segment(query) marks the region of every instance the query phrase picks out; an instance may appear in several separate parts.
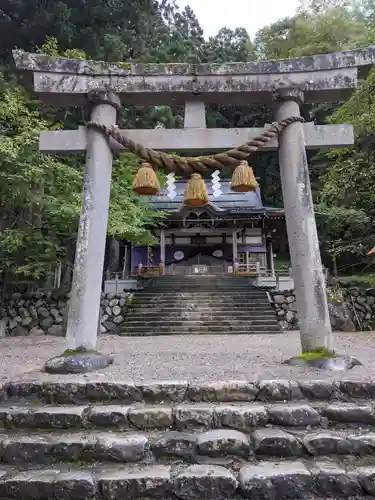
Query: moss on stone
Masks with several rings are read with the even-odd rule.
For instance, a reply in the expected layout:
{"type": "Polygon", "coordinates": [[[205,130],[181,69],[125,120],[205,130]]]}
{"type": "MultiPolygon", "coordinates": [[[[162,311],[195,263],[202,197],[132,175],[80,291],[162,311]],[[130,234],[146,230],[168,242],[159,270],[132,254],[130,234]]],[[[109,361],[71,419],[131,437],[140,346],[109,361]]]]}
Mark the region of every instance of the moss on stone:
{"type": "Polygon", "coordinates": [[[327,349],[322,347],[312,350],[303,352],[301,355],[297,356],[297,358],[307,361],[315,360],[325,358],[335,358],[340,356],[334,353],[335,352],[331,352],[327,349]]]}
{"type": "Polygon", "coordinates": [[[132,63],[130,62],[120,62],[122,61],[118,62],[115,64],[122,68],[131,71],[132,67],[132,63]]]}
{"type": "Polygon", "coordinates": [[[63,352],[60,356],[64,356],[65,357],[74,355],[79,354],[95,354],[99,355],[101,354],[99,351],[95,350],[89,350],[83,347],[79,347],[75,349],[68,349],[63,352]]]}

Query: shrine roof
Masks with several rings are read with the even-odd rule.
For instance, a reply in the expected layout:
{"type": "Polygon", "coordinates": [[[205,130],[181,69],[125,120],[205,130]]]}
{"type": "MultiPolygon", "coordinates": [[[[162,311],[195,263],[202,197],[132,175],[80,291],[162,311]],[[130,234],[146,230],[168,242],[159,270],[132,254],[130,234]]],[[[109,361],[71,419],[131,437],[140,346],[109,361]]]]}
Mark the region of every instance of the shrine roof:
{"type": "MultiPolygon", "coordinates": [[[[263,213],[271,209],[264,207],[262,202],[260,188],[255,191],[251,191],[246,193],[237,193],[230,190],[230,181],[220,181],[220,186],[221,194],[214,194],[211,181],[206,183],[211,209],[219,215],[246,213],[263,213]]],[[[168,189],[163,189],[159,195],[149,198],[154,209],[171,213],[178,213],[184,206],[184,195],[187,182],[186,180],[175,182],[175,189],[176,195],[172,200],[168,193],[168,189]]]]}

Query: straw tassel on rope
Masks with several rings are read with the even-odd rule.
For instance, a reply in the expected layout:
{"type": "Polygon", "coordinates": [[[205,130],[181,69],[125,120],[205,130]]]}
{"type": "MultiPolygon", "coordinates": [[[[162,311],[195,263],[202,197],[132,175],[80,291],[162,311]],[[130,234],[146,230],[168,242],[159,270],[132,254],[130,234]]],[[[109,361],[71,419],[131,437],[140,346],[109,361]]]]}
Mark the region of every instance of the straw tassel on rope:
{"type": "Polygon", "coordinates": [[[156,173],[153,168],[149,163],[143,163],[134,178],[132,186],[133,191],[139,195],[148,196],[152,196],[158,194],[160,191],[160,184],[158,179],[156,173]]]}
{"type": "Polygon", "coordinates": [[[231,190],[235,192],[244,192],[255,191],[259,186],[254,175],[252,167],[247,164],[249,163],[245,160],[240,163],[235,169],[232,176],[231,186],[231,190]]]}
{"type": "Polygon", "coordinates": [[[201,206],[207,204],[209,200],[206,185],[204,179],[202,179],[201,175],[197,173],[193,173],[190,178],[188,182],[186,187],[184,203],[188,206],[201,206]]]}

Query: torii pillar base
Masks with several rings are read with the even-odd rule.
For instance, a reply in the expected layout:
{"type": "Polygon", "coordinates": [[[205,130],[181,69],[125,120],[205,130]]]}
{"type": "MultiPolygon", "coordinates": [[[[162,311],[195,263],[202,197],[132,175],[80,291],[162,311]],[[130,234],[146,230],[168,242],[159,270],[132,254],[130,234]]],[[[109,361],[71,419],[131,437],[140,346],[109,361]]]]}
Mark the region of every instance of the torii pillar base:
{"type": "Polygon", "coordinates": [[[295,366],[300,368],[311,369],[319,370],[329,372],[336,371],[340,371],[342,372],[350,370],[358,366],[362,366],[362,363],[356,358],[350,355],[334,355],[318,357],[304,358],[303,355],[299,357],[293,357],[282,363],[292,366],[295,366]]]}
{"type": "Polygon", "coordinates": [[[106,368],[114,362],[114,359],[110,356],[102,354],[98,352],[93,352],[77,349],[75,352],[67,351],[60,356],[53,357],[45,363],[44,370],[45,372],[53,374],[80,374],[87,373],[106,368]]]}

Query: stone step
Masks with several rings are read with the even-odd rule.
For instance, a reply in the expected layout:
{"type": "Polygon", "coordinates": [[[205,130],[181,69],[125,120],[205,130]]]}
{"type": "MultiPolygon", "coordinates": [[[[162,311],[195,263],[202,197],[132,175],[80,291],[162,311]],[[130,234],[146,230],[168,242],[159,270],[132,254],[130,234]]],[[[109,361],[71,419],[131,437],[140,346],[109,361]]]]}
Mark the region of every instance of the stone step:
{"type": "MultiPolygon", "coordinates": [[[[249,305],[246,307],[226,306],[214,308],[208,307],[204,304],[199,304],[175,305],[171,304],[166,308],[167,314],[177,313],[176,314],[191,312],[205,314],[217,314],[224,316],[233,312],[234,313],[248,315],[249,312],[260,315],[268,312],[275,316],[275,309],[269,305],[253,307],[249,305]]],[[[143,308],[135,307],[139,305],[130,306],[127,313],[134,312],[138,312],[142,310],[143,314],[151,313],[161,311],[157,306],[153,307],[146,307],[145,303],[143,308]]]]}
{"type": "Polygon", "coordinates": [[[69,466],[59,463],[52,469],[34,468],[30,470],[1,467],[0,472],[0,497],[8,499],[27,500],[131,500],[150,499],[171,500],[175,499],[188,500],[238,500],[249,498],[254,500],[293,499],[354,498],[358,500],[375,497],[375,486],[374,482],[375,468],[373,464],[353,464],[350,460],[346,463],[332,461],[318,462],[311,459],[306,461],[260,462],[253,464],[241,464],[236,468],[232,468],[228,465],[195,464],[177,467],[173,464],[159,465],[121,465],[101,464],[94,467],[69,466]]]}
{"type": "Polygon", "coordinates": [[[273,326],[278,324],[276,317],[255,319],[250,316],[249,318],[238,318],[234,317],[227,320],[222,319],[217,320],[213,319],[203,320],[191,319],[187,317],[171,319],[169,316],[164,316],[163,312],[161,312],[158,319],[149,324],[147,324],[144,320],[137,316],[127,317],[126,323],[124,325],[126,328],[131,327],[145,326],[154,328],[158,328],[161,326],[165,326],[169,328],[182,326],[188,328],[210,327],[212,329],[220,327],[228,329],[234,330],[240,327],[253,327],[271,325],[273,326]]]}
{"type": "Polygon", "coordinates": [[[132,298],[132,303],[141,301],[151,303],[151,302],[180,303],[205,303],[209,305],[213,303],[230,304],[260,304],[269,305],[271,304],[266,297],[252,298],[254,297],[247,297],[240,295],[236,298],[229,296],[218,296],[213,294],[205,296],[195,295],[197,296],[179,296],[175,295],[167,296],[162,295],[148,296],[141,294],[132,298]]]}
{"type": "MultiPolygon", "coordinates": [[[[204,330],[198,331],[197,330],[191,331],[181,331],[181,329],[175,329],[177,330],[163,331],[159,331],[147,330],[143,331],[135,330],[122,330],[113,332],[117,335],[127,337],[146,337],[165,336],[165,337],[177,335],[217,335],[217,336],[233,334],[234,332],[228,332],[228,330],[216,331],[208,331],[204,330]]],[[[250,331],[244,330],[239,330],[235,332],[235,335],[258,335],[256,336],[265,335],[275,335],[284,333],[280,329],[280,328],[272,330],[258,328],[250,331]]],[[[109,334],[114,333],[111,331],[106,332],[109,334]]]]}
{"type": "Polygon", "coordinates": [[[173,290],[178,291],[182,293],[188,291],[193,293],[197,291],[206,291],[213,290],[217,291],[224,294],[227,290],[231,292],[239,292],[260,293],[264,293],[267,291],[264,289],[256,288],[246,285],[232,285],[228,283],[224,283],[220,285],[215,285],[207,283],[188,284],[180,283],[176,283],[172,285],[160,286],[151,286],[141,287],[145,291],[155,291],[168,292],[169,290],[173,290]]]}
{"type": "Polygon", "coordinates": [[[176,309],[174,310],[168,309],[148,308],[137,309],[128,311],[126,318],[142,318],[145,322],[150,321],[154,318],[158,319],[162,315],[173,320],[180,318],[184,319],[187,318],[194,318],[197,320],[205,320],[205,318],[212,318],[220,321],[227,318],[241,319],[245,321],[249,318],[257,319],[258,318],[268,318],[273,321],[276,317],[274,311],[270,310],[255,310],[257,311],[249,310],[235,309],[224,311],[213,311],[209,310],[205,311],[199,310],[192,310],[186,309],[182,310],[176,309]]]}
{"type": "Polygon", "coordinates": [[[215,308],[219,308],[221,310],[223,306],[227,309],[245,309],[243,308],[252,309],[256,309],[257,307],[263,309],[274,310],[270,303],[264,302],[249,302],[243,301],[239,302],[223,301],[197,301],[161,300],[138,300],[133,302],[131,307],[142,306],[152,306],[156,307],[161,305],[172,308],[176,307],[183,308],[197,308],[202,307],[211,309],[215,308]]]}
{"type": "Polygon", "coordinates": [[[222,276],[220,277],[196,276],[192,276],[176,275],[175,277],[171,278],[164,277],[160,279],[154,279],[150,282],[144,284],[151,286],[166,286],[182,284],[187,285],[196,286],[200,285],[209,284],[212,286],[218,286],[226,284],[229,286],[247,286],[254,289],[264,288],[262,287],[257,287],[253,285],[253,281],[254,277],[250,278],[249,277],[242,279],[232,279],[226,278],[222,276]]]}
{"type": "Polygon", "coordinates": [[[0,400],[9,405],[21,404],[29,401],[32,405],[49,404],[74,405],[88,403],[111,403],[131,404],[140,403],[155,404],[168,402],[172,403],[211,402],[215,403],[250,402],[275,402],[330,401],[338,402],[342,401],[360,403],[368,400],[375,402],[375,381],[367,380],[352,380],[344,378],[336,381],[330,380],[316,380],[312,379],[293,381],[279,379],[273,380],[248,381],[244,380],[228,381],[197,382],[177,381],[156,381],[139,383],[115,381],[93,381],[75,380],[70,382],[36,381],[23,381],[0,384],[0,400]]]}
{"type": "Polygon", "coordinates": [[[216,307],[221,309],[222,308],[230,309],[234,308],[251,307],[258,308],[256,307],[274,309],[273,305],[269,301],[262,299],[257,299],[245,300],[242,298],[239,300],[233,300],[229,297],[226,299],[219,299],[214,297],[202,299],[197,298],[195,299],[168,298],[168,299],[162,297],[156,298],[148,298],[140,296],[133,299],[133,300],[129,306],[134,307],[140,305],[153,305],[163,304],[169,307],[176,307],[185,308],[186,306],[206,309],[209,308],[211,309],[216,307]]]}
{"type": "Polygon", "coordinates": [[[174,321],[180,319],[180,322],[189,320],[202,321],[217,321],[221,322],[226,319],[230,320],[235,319],[243,321],[262,319],[267,319],[271,321],[277,320],[275,314],[272,310],[260,312],[234,310],[229,312],[215,312],[209,311],[205,312],[199,311],[191,311],[187,310],[176,312],[169,312],[163,311],[161,312],[156,309],[148,309],[147,311],[141,312],[136,310],[128,311],[126,318],[126,322],[130,322],[133,320],[139,321],[141,317],[144,322],[159,321],[161,317],[165,318],[168,321],[174,321]]]}
{"type": "Polygon", "coordinates": [[[147,312],[158,312],[163,311],[166,315],[173,312],[182,314],[188,312],[200,313],[207,314],[219,312],[223,314],[224,316],[233,313],[241,313],[250,316],[252,312],[261,314],[268,313],[276,317],[276,312],[270,305],[258,306],[253,306],[249,304],[245,305],[239,305],[235,306],[233,305],[225,307],[221,307],[217,305],[214,307],[210,307],[205,304],[197,304],[197,305],[189,303],[184,305],[174,304],[168,303],[167,305],[163,304],[161,305],[157,303],[144,303],[140,304],[134,304],[128,311],[142,315],[147,312]]]}
{"type": "Polygon", "coordinates": [[[181,291],[177,292],[162,292],[158,293],[153,291],[145,292],[146,291],[139,292],[139,296],[150,298],[157,297],[174,298],[176,297],[185,299],[198,297],[201,298],[211,298],[212,296],[229,297],[235,300],[242,297],[251,299],[256,298],[266,299],[267,297],[265,293],[258,294],[245,292],[227,292],[229,293],[222,292],[218,293],[214,290],[210,291],[206,291],[198,290],[200,291],[190,292],[181,291]]]}
{"type": "Polygon", "coordinates": [[[193,287],[184,287],[182,284],[181,286],[160,288],[153,287],[149,287],[145,288],[142,292],[159,294],[168,293],[172,293],[174,292],[184,294],[208,293],[229,294],[246,294],[255,296],[265,294],[265,291],[252,290],[251,288],[245,287],[229,287],[225,286],[221,287],[203,286],[200,285],[195,288],[193,287]]]}
{"type": "Polygon", "coordinates": [[[98,405],[20,405],[0,407],[0,428],[4,430],[41,429],[61,430],[96,429],[109,429],[143,431],[154,429],[164,430],[211,429],[228,428],[246,432],[271,426],[287,429],[307,429],[314,428],[324,430],[329,427],[340,429],[344,426],[369,429],[375,432],[375,403],[330,403],[308,402],[286,404],[251,402],[233,403],[186,403],[151,405],[139,403],[131,405],[110,404],[98,405]]]}
{"type": "Polygon", "coordinates": [[[196,300],[189,299],[169,298],[157,297],[153,299],[149,299],[139,296],[132,301],[132,305],[164,305],[168,306],[176,305],[185,306],[187,305],[194,306],[196,302],[199,304],[203,304],[207,307],[219,307],[225,305],[228,307],[244,307],[265,306],[271,308],[271,304],[265,300],[247,300],[242,298],[238,300],[231,300],[230,298],[224,299],[220,299],[213,297],[210,299],[201,300],[195,299],[196,300]]]}
{"type": "Polygon", "coordinates": [[[180,326],[157,326],[149,325],[135,326],[123,324],[120,330],[115,331],[116,334],[122,336],[158,336],[181,335],[227,335],[231,334],[244,335],[264,335],[279,334],[283,333],[278,324],[260,325],[250,326],[252,325],[244,325],[232,328],[226,326],[222,327],[216,326],[190,326],[184,324],[180,326]]]}
{"type": "Polygon", "coordinates": [[[220,296],[238,296],[243,295],[253,297],[265,297],[266,295],[264,292],[260,293],[252,293],[245,289],[243,290],[235,290],[226,288],[220,289],[208,288],[200,287],[199,289],[193,290],[185,289],[181,287],[181,288],[158,290],[152,288],[145,290],[137,292],[135,293],[147,293],[157,295],[171,294],[175,294],[187,296],[204,295],[210,295],[212,294],[220,296]]]}
{"type": "Polygon", "coordinates": [[[219,276],[211,275],[193,275],[178,274],[173,275],[158,277],[153,277],[151,283],[154,285],[162,285],[168,283],[181,283],[179,282],[188,283],[204,283],[208,282],[213,283],[222,283],[247,284],[250,286],[255,287],[252,284],[252,278],[248,276],[236,276],[225,274],[219,276]]]}
{"type": "Polygon", "coordinates": [[[103,462],[160,464],[169,459],[176,459],[190,463],[214,463],[219,459],[237,458],[251,463],[257,460],[279,458],[300,458],[351,455],[374,458],[375,446],[375,432],[356,430],[343,431],[321,430],[286,431],[279,428],[265,428],[246,433],[231,429],[217,429],[198,432],[187,426],[181,431],[152,432],[114,431],[98,431],[50,432],[0,433],[1,462],[8,465],[35,464],[49,465],[57,462],[92,463],[103,462]]]}
{"type": "MultiPolygon", "coordinates": [[[[176,314],[191,312],[206,314],[217,314],[224,316],[232,312],[240,314],[248,315],[250,312],[261,315],[266,311],[275,315],[275,309],[269,304],[267,305],[255,306],[248,304],[247,307],[239,307],[235,305],[225,305],[216,308],[210,307],[203,303],[198,303],[196,304],[169,304],[169,306],[164,309],[169,314],[175,313],[176,314]]],[[[151,304],[144,304],[142,310],[139,304],[133,304],[128,308],[128,313],[142,311],[143,314],[158,312],[159,310],[156,306],[150,308],[151,304]]]]}

